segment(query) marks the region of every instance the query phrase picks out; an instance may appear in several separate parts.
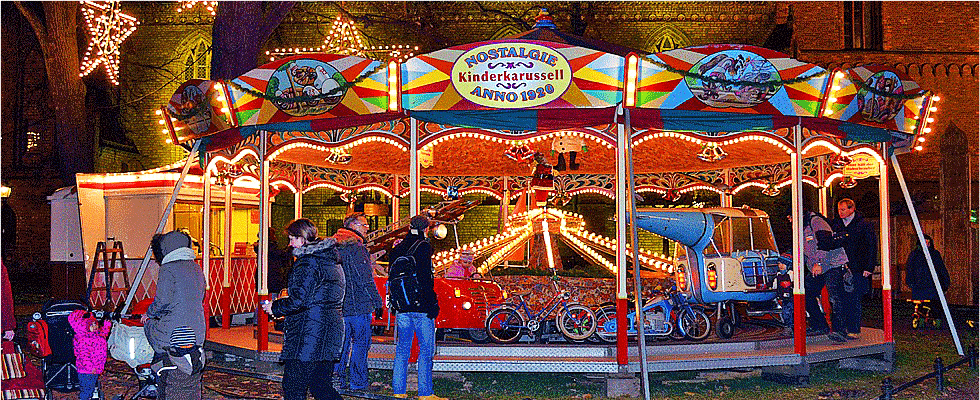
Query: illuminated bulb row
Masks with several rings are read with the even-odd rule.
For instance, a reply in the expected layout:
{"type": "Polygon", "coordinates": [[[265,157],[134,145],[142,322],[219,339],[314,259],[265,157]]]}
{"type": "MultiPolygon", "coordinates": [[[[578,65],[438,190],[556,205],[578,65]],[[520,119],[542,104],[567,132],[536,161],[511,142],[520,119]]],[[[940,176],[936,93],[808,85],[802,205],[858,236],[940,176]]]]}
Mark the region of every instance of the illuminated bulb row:
{"type": "Polygon", "coordinates": [[[615,273],[616,269],[614,264],[613,264],[603,257],[590,247],[575,237],[562,231],[563,236],[565,237],[582,251],[589,255],[596,261],[600,263],[610,271],[615,273]]]}
{"type": "MultiPolygon", "coordinates": [[[[608,248],[615,249],[615,245],[613,240],[609,238],[590,232],[585,231],[581,229],[569,230],[569,232],[573,233],[583,238],[598,244],[601,244],[608,248]]],[[[641,248],[638,253],[654,258],[662,259],[665,262],[672,262],[673,260],[671,257],[654,252],[647,251],[641,248]]],[[[630,246],[627,246],[627,250],[629,250],[630,246]]]]}
{"type": "Polygon", "coordinates": [[[460,192],[461,195],[476,193],[487,195],[499,200],[503,198],[498,194],[490,190],[475,188],[477,189],[468,189],[460,192]]]}
{"type": "Polygon", "coordinates": [[[788,154],[793,154],[792,149],[784,144],[778,140],[767,136],[759,135],[748,135],[727,140],[718,144],[723,146],[733,144],[739,143],[745,141],[761,141],[770,144],[779,148],[784,151],[788,154]]]}
{"type": "Polygon", "coordinates": [[[83,14],[90,36],[90,40],[81,63],[79,77],[83,77],[89,74],[101,63],[104,67],[109,79],[114,85],[118,85],[119,45],[135,31],[139,21],[135,18],[119,11],[119,1],[112,1],[102,4],[92,1],[81,1],[83,14]],[[96,12],[103,14],[96,16],[96,12]],[[98,51],[94,55],[93,51],[98,51]]]}
{"type": "Polygon", "coordinates": [[[278,155],[288,150],[296,148],[307,148],[312,149],[319,152],[326,152],[330,150],[330,148],[322,145],[313,144],[304,142],[297,142],[288,144],[276,150],[269,155],[268,159],[271,161],[275,159],[278,155]]]}
{"type": "MultiPolygon", "coordinates": [[[[935,106],[931,106],[926,114],[926,123],[932,123],[935,121],[931,114],[938,112],[938,108],[935,106]]],[[[925,142],[925,137],[921,135],[916,139],[921,144],[918,144],[913,148],[917,151],[922,151],[924,146],[920,145],[925,142]]],[[[932,128],[927,126],[922,129],[923,135],[931,133],[932,128]]],[[[940,96],[934,95],[931,99],[933,103],[938,102],[941,100],[940,96]]]]}
{"type": "Polygon", "coordinates": [[[381,186],[377,185],[368,185],[357,189],[358,194],[359,193],[370,191],[380,192],[382,194],[388,197],[392,197],[391,193],[385,188],[381,186]]]}
{"type": "MultiPolygon", "coordinates": [[[[639,248],[638,255],[639,261],[650,267],[656,267],[665,271],[672,261],[670,257],[663,256],[658,253],[653,253],[639,248]]],[[[590,233],[588,235],[578,232],[579,237],[586,238],[592,236],[598,239],[588,239],[615,252],[617,247],[612,241],[604,237],[590,233]]],[[[575,235],[575,232],[566,230],[561,233],[573,240],[581,243],[575,235]]],[[[631,247],[627,245],[626,251],[631,251],[631,247]]],[[[597,254],[589,248],[592,254],[597,254]]]]}
{"type": "Polygon", "coordinates": [[[337,147],[337,149],[342,150],[348,150],[353,148],[361,144],[373,142],[379,142],[391,145],[397,148],[402,151],[408,151],[408,148],[398,141],[385,137],[373,136],[361,138],[349,143],[342,146],[337,147]]]}
{"type": "Polygon", "coordinates": [[[633,146],[638,145],[646,141],[657,138],[676,138],[686,140],[696,144],[700,145],[704,143],[704,141],[698,138],[686,134],[675,132],[657,132],[634,141],[633,146]]]}
{"type": "Polygon", "coordinates": [[[530,237],[532,232],[529,226],[528,226],[521,230],[520,235],[495,253],[484,262],[478,270],[482,273],[484,273],[497,264],[504,257],[512,251],[518,244],[522,243],[530,237]]]}
{"type": "Polygon", "coordinates": [[[178,13],[183,12],[185,8],[189,10],[193,8],[198,4],[204,5],[207,11],[209,11],[212,16],[216,15],[215,7],[217,6],[218,2],[216,1],[208,1],[188,0],[180,1],[181,5],[178,7],[177,11],[178,13]]]}

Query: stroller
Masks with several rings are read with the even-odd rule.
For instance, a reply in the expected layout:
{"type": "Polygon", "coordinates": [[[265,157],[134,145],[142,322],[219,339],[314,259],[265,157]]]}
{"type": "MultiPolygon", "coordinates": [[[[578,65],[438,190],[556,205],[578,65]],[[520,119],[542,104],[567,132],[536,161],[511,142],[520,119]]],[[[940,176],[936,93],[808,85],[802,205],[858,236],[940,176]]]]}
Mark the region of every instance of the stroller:
{"type": "MultiPolygon", "coordinates": [[[[67,392],[74,392],[80,389],[73,344],[74,333],[68,321],[69,314],[76,310],[88,310],[89,308],[85,303],[73,300],[63,300],[61,301],[50,301],[42,307],[41,311],[33,315],[33,320],[28,326],[28,337],[31,349],[40,357],[46,398],[52,398],[52,391],[67,392]]],[[[96,398],[104,398],[100,390],[96,390],[95,394],[96,398]]]]}
{"type": "Polygon", "coordinates": [[[157,398],[157,375],[150,367],[153,357],[153,351],[146,338],[140,318],[146,312],[153,298],[143,300],[133,305],[132,314],[121,316],[118,322],[113,322],[113,327],[109,339],[109,352],[114,359],[125,362],[134,370],[138,384],[138,391],[125,399],[157,398]]]}

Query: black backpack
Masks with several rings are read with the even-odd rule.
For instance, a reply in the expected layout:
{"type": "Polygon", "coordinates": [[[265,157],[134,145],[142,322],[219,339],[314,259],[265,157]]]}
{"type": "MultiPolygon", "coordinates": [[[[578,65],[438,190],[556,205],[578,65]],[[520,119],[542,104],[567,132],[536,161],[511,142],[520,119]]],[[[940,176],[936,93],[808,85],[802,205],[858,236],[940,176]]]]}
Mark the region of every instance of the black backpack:
{"type": "Polygon", "coordinates": [[[388,286],[390,308],[397,312],[412,309],[420,310],[422,301],[422,290],[419,283],[416,267],[416,261],[414,255],[418,245],[424,241],[419,239],[408,251],[405,255],[399,257],[392,261],[389,269],[388,286]]]}

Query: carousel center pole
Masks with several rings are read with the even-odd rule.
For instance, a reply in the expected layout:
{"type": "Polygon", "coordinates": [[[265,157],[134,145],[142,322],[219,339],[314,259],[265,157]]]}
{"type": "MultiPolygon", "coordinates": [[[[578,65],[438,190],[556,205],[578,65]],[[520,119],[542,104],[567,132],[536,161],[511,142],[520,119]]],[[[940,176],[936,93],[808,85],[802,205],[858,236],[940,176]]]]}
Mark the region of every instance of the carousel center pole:
{"type": "MultiPolygon", "coordinates": [[[[627,205],[626,200],[628,195],[626,184],[626,155],[629,138],[622,123],[617,121],[616,158],[616,244],[616,290],[617,326],[622,328],[617,330],[617,361],[620,373],[628,373],[627,321],[628,304],[626,258],[625,244],[627,243],[626,227],[627,211],[627,205]]],[[[616,111],[617,118],[624,112],[621,104],[616,111]]]]}
{"type": "MultiPolygon", "coordinates": [[[[203,191],[202,199],[203,203],[202,228],[202,235],[200,246],[202,253],[202,268],[204,273],[206,294],[211,290],[210,246],[211,240],[211,212],[212,190],[210,169],[205,165],[203,176],[203,183],[202,187],[203,191]]],[[[210,318],[212,308],[205,300],[206,305],[205,314],[210,318]]]]}
{"type": "Polygon", "coordinates": [[[801,356],[806,356],[805,319],[805,296],[803,280],[806,269],[803,262],[802,239],[803,218],[802,209],[803,204],[801,146],[802,127],[798,124],[792,128],[793,142],[793,152],[791,156],[791,191],[793,247],[793,269],[794,297],[793,301],[794,311],[794,351],[801,356]]]}
{"type": "Polygon", "coordinates": [[[303,165],[297,164],[295,166],[295,174],[296,178],[295,187],[296,190],[294,194],[294,219],[298,219],[302,218],[303,192],[303,165]]]}
{"type": "Polygon", "coordinates": [[[932,257],[931,252],[929,252],[917,214],[909,193],[904,177],[894,152],[890,157],[892,165],[903,193],[920,245],[923,250],[935,288],[944,311],[947,324],[949,328],[959,355],[963,356],[964,354],[947,302],[938,277],[932,257]]]}
{"type": "Polygon", "coordinates": [[[410,203],[409,216],[411,217],[419,214],[420,208],[419,177],[418,146],[418,141],[417,120],[410,117],[410,203]]]}
{"type": "MultiPolygon", "coordinates": [[[[259,198],[259,242],[257,254],[258,261],[257,266],[258,270],[256,275],[257,293],[255,305],[269,298],[267,281],[268,273],[268,255],[269,239],[268,235],[269,223],[269,169],[270,163],[267,157],[268,153],[268,131],[259,131],[260,137],[260,160],[259,171],[261,180],[259,198]]],[[[269,321],[268,314],[257,308],[256,309],[258,328],[257,351],[261,352],[268,350],[269,321]]]]}
{"type": "Polygon", "coordinates": [[[231,264],[232,242],[231,236],[233,221],[232,217],[233,209],[233,203],[232,199],[234,180],[229,177],[225,181],[224,206],[224,226],[223,239],[224,247],[222,269],[222,285],[219,302],[222,318],[222,329],[229,329],[231,322],[231,281],[230,276],[231,264]]]}
{"type": "MultiPolygon", "coordinates": [[[[187,157],[179,179],[176,183],[169,202],[163,213],[154,234],[162,233],[165,226],[176,201],[177,197],[194,159],[195,159],[201,144],[201,140],[194,141],[194,143],[187,157]]],[[[148,245],[146,252],[130,288],[122,307],[118,309],[119,314],[124,314],[128,309],[140,285],[147,266],[152,255],[152,247],[148,245]]]]}
{"type": "Polygon", "coordinates": [[[885,342],[893,342],[892,310],[891,266],[890,241],[890,210],[888,176],[887,164],[886,159],[889,145],[885,142],[880,146],[881,158],[879,165],[880,170],[878,187],[879,191],[880,253],[881,276],[882,282],[883,322],[884,338],[885,342]]]}

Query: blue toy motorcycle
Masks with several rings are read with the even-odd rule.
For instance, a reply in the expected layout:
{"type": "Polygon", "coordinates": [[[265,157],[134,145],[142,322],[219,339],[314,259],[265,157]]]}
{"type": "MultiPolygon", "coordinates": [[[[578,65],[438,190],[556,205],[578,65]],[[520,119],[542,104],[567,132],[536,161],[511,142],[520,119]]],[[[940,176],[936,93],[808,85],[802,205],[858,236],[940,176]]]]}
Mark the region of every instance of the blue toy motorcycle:
{"type": "MultiPolygon", "coordinates": [[[[676,286],[672,286],[666,293],[658,290],[653,291],[653,296],[643,305],[644,323],[644,333],[649,337],[659,337],[686,338],[690,340],[702,340],[709,335],[711,328],[711,320],[700,308],[692,307],[681,292],[676,291],[676,286]]],[[[596,335],[599,340],[608,343],[615,343],[618,329],[615,304],[605,303],[595,312],[596,318],[596,335]]],[[[636,327],[636,311],[630,311],[627,315],[629,327],[626,334],[635,337],[638,333],[636,327]]]]}

